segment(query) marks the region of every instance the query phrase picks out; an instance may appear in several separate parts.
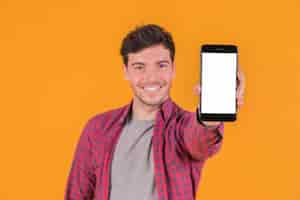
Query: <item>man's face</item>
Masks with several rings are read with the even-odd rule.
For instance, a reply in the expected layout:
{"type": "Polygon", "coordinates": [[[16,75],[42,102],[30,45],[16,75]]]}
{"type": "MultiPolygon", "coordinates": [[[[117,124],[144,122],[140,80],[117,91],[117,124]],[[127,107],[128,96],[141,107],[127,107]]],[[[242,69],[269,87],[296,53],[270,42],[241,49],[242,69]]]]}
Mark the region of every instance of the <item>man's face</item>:
{"type": "Polygon", "coordinates": [[[129,82],[134,94],[134,101],[139,101],[139,103],[150,106],[157,106],[164,102],[169,96],[172,81],[175,76],[175,66],[171,60],[170,54],[169,50],[162,45],[155,45],[135,53],[128,53],[128,63],[126,67],[124,64],[124,69],[125,77],[129,82]]]}

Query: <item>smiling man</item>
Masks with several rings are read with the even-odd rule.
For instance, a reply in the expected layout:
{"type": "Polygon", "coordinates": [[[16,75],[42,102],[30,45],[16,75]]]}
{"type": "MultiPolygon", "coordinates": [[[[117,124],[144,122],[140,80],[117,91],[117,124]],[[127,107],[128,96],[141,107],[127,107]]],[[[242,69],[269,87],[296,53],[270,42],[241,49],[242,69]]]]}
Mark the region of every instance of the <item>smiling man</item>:
{"type": "MultiPolygon", "coordinates": [[[[82,133],[77,146],[69,176],[65,196],[65,200],[122,200],[195,200],[198,184],[201,176],[202,168],[206,160],[217,152],[222,144],[224,127],[223,122],[206,122],[197,120],[197,112],[189,112],[178,106],[170,97],[170,91],[175,74],[175,66],[174,62],[175,48],[171,35],[160,26],[151,24],[135,28],[123,39],[121,50],[124,65],[123,68],[125,77],[133,91],[133,99],[128,105],[99,114],[91,118],[86,125],[82,133]]],[[[243,73],[238,72],[239,85],[237,91],[237,97],[238,105],[242,105],[243,101],[244,83],[243,73]]],[[[194,90],[196,94],[200,94],[200,86],[196,85],[194,90]]]]}

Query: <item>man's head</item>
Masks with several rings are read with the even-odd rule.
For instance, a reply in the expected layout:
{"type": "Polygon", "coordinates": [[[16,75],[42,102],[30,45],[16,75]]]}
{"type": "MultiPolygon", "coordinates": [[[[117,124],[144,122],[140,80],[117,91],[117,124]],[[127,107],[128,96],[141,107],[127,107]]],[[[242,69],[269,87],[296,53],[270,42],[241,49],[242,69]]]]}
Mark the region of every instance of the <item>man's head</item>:
{"type": "Polygon", "coordinates": [[[175,76],[175,67],[174,62],[175,48],[173,40],[170,34],[160,27],[159,26],[151,24],[139,27],[132,31],[124,38],[120,52],[123,58],[124,66],[123,65],[125,77],[129,82],[134,94],[134,100],[142,104],[150,106],[155,106],[159,105],[169,97],[172,80],[175,76]]]}

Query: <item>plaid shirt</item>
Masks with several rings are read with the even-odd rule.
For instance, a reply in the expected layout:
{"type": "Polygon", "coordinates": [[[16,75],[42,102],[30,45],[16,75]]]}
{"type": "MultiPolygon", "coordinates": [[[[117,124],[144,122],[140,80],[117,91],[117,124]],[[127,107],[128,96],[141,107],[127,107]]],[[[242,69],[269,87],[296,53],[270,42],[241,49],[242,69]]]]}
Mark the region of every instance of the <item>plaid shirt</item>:
{"type": "MultiPolygon", "coordinates": [[[[178,106],[169,98],[163,103],[159,112],[157,112],[153,134],[152,143],[155,172],[156,191],[158,194],[158,200],[194,200],[196,195],[198,183],[200,181],[202,168],[206,160],[220,149],[224,127],[223,123],[217,127],[206,127],[197,122],[197,117],[195,112],[189,112],[182,109],[178,106]]],[[[97,115],[88,121],[80,137],[75,153],[68,179],[65,194],[65,200],[109,200],[110,184],[110,173],[113,153],[118,139],[131,108],[133,101],[131,103],[123,107],[116,109],[97,115]]]]}

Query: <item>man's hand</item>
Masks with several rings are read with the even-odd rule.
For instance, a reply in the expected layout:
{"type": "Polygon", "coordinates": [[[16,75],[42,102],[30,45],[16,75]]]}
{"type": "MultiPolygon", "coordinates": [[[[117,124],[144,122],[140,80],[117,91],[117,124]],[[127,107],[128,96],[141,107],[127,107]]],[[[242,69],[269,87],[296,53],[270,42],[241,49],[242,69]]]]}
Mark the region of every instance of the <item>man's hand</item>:
{"type": "MultiPolygon", "coordinates": [[[[243,71],[238,67],[237,86],[237,99],[238,109],[242,108],[241,107],[244,103],[244,99],[245,81],[245,77],[243,71]]],[[[202,121],[204,125],[209,126],[217,126],[222,122],[208,121],[202,121]]],[[[200,96],[201,92],[201,88],[200,84],[198,84],[194,86],[194,92],[196,95],[200,96]]]]}

